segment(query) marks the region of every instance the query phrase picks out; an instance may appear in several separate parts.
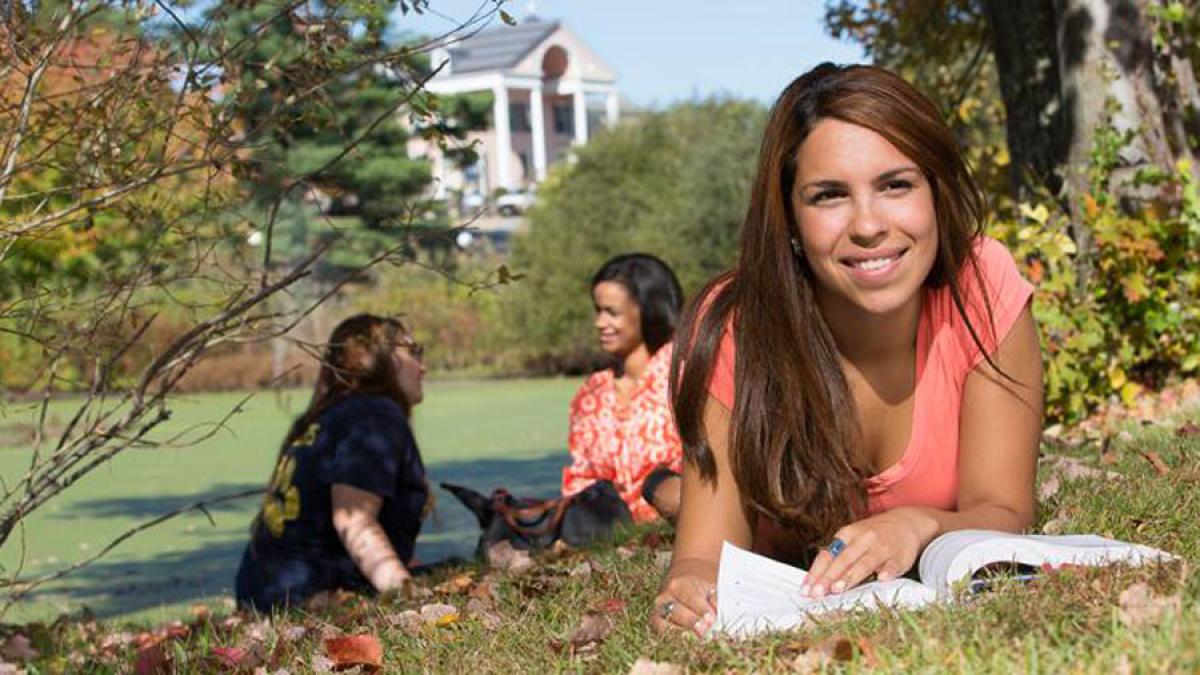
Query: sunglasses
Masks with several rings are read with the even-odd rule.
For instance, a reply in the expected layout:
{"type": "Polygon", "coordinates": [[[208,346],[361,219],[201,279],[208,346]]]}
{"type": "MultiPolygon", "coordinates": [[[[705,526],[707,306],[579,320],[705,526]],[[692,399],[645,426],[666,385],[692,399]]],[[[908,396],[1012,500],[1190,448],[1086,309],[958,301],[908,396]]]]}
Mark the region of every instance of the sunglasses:
{"type": "Polygon", "coordinates": [[[397,348],[406,350],[409,355],[417,361],[421,361],[423,358],[425,350],[424,346],[411,338],[406,337],[405,339],[397,344],[397,348]]]}

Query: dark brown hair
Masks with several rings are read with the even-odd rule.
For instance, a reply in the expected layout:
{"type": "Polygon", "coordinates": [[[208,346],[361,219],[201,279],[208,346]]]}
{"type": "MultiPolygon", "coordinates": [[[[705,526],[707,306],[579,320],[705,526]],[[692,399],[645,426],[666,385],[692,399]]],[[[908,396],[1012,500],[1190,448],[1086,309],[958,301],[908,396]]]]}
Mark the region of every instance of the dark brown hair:
{"type": "MultiPolygon", "coordinates": [[[[812,272],[791,250],[790,239],[799,235],[792,200],[799,148],[820,119],[836,119],[876,131],[918,165],[931,185],[937,221],[938,250],[926,286],[948,286],[962,320],[967,321],[956,279],[964,265],[974,260],[973,242],[982,232],[985,202],[936,106],[902,78],[878,67],[824,63],[797,78],[781,94],[769,115],[735,269],[711,281],[693,300],[683,318],[671,369],[672,403],[686,458],[706,480],[716,481],[716,466],[702,422],[708,387],[723,331],[732,319],[736,352],[735,397],[729,441],[731,469],[749,518],[764,516],[797,531],[810,542],[826,536],[864,513],[866,498],[863,482],[870,472],[860,454],[860,432],[854,401],[838,359],[838,348],[815,302],[812,272]]],[[[976,344],[981,343],[969,321],[967,325],[976,344]]]]}
{"type": "MultiPolygon", "coordinates": [[[[409,401],[400,387],[394,350],[410,339],[409,330],[397,319],[365,314],[359,314],[343,320],[333,331],[323,353],[320,372],[310,401],[305,411],[294,420],[278,451],[277,462],[323,413],[335,404],[352,395],[377,395],[387,397],[401,406],[406,416],[410,415],[413,402],[409,401]]],[[[262,515],[261,511],[251,526],[252,532],[258,529],[262,515]]]]}
{"type": "Polygon", "coordinates": [[[293,423],[281,447],[281,453],[332,405],[351,395],[378,395],[392,399],[404,409],[406,415],[410,414],[412,405],[400,388],[394,351],[409,335],[409,331],[398,319],[366,314],[358,314],[345,319],[333,330],[322,357],[321,368],[310,402],[305,411],[293,423]]]}
{"type": "Polygon", "coordinates": [[[640,310],[640,331],[649,351],[653,355],[664,345],[673,339],[683,304],[683,292],[675,274],[665,262],[653,255],[642,253],[632,253],[618,256],[607,261],[594,275],[591,284],[592,292],[602,282],[616,282],[623,286],[640,310]]]}

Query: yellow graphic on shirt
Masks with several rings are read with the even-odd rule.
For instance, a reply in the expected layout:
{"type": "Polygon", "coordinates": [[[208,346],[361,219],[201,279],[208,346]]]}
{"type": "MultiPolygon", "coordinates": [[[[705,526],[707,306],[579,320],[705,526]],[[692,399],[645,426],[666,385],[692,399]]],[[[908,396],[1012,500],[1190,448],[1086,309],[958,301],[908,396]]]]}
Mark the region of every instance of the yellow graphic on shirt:
{"type": "Polygon", "coordinates": [[[298,488],[292,484],[297,461],[289,450],[298,446],[309,446],[315,441],[320,425],[312,424],[292,444],[287,452],[282,455],[273,474],[265,496],[262,511],[262,518],[272,536],[278,538],[282,536],[286,522],[297,519],[300,512],[300,494],[298,488]]]}

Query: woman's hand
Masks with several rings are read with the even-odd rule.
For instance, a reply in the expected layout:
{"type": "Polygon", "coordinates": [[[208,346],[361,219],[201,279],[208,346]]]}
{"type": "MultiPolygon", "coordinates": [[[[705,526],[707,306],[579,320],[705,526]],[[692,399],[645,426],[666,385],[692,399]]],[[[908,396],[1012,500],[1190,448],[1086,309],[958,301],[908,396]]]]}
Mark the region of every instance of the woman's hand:
{"type": "Polygon", "coordinates": [[[834,537],[844,543],[844,548],[834,556],[828,548],[821,551],[812,564],[802,594],[818,598],[830,593],[839,593],[855,586],[872,575],[882,582],[901,576],[912,566],[923,549],[937,533],[939,523],[922,509],[913,507],[900,507],[856,522],[840,529],[834,537]]]}
{"type": "Polygon", "coordinates": [[[652,608],[651,625],[654,630],[661,633],[669,629],[683,629],[692,631],[698,636],[704,636],[713,625],[716,615],[715,565],[707,560],[680,561],[673,565],[652,608]]]}

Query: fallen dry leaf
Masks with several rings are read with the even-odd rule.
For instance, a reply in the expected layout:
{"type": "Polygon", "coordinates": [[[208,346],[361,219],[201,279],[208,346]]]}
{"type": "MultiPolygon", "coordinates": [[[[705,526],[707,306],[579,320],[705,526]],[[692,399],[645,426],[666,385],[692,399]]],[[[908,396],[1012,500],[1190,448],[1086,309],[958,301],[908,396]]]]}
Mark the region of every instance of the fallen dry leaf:
{"type": "Polygon", "coordinates": [[[424,626],[425,622],[420,613],[413,610],[407,610],[402,612],[394,614],[389,614],[385,617],[389,624],[397,628],[407,635],[414,636],[419,634],[424,626]]]}
{"type": "Polygon", "coordinates": [[[164,647],[162,639],[138,648],[134,669],[135,675],[165,675],[172,672],[173,668],[171,656],[164,647]]]}
{"type": "Polygon", "coordinates": [[[623,612],[627,606],[627,602],[623,599],[619,598],[612,598],[601,602],[598,606],[599,611],[609,614],[617,614],[623,612]]]}
{"type": "Polygon", "coordinates": [[[569,638],[569,644],[573,649],[578,650],[594,643],[602,642],[614,628],[614,623],[607,615],[597,612],[586,612],[582,618],[580,624],[569,638]]]}
{"type": "Polygon", "coordinates": [[[492,610],[490,604],[478,598],[471,598],[466,605],[466,612],[479,620],[486,630],[490,631],[494,631],[499,629],[503,622],[502,618],[499,614],[492,610]]]}
{"type": "Polygon", "coordinates": [[[469,592],[474,585],[474,581],[470,574],[465,573],[457,575],[443,583],[434,587],[434,592],[445,594],[461,594],[469,592]]]}
{"type": "Polygon", "coordinates": [[[655,565],[657,569],[665,571],[670,565],[673,558],[673,552],[669,550],[665,551],[660,551],[655,553],[655,565]]]}
{"type": "Polygon", "coordinates": [[[495,603],[497,599],[497,595],[494,587],[490,579],[486,578],[482,580],[470,591],[469,596],[474,599],[478,599],[490,604],[495,603]]]}
{"type": "Polygon", "coordinates": [[[514,548],[509,541],[501,541],[489,547],[486,553],[489,565],[496,569],[509,572],[519,572],[529,568],[534,564],[528,551],[521,551],[514,548]]]}
{"type": "Polygon", "coordinates": [[[1145,450],[1141,453],[1150,463],[1154,469],[1157,475],[1162,476],[1166,475],[1170,472],[1170,468],[1160,456],[1155,451],[1145,450]]]}
{"type": "Polygon", "coordinates": [[[324,643],[325,650],[331,661],[335,670],[357,666],[372,671],[382,668],[383,650],[381,644],[376,636],[369,634],[358,635],[327,639],[324,643]]]}
{"type": "Polygon", "coordinates": [[[29,638],[21,633],[17,633],[10,636],[0,648],[0,657],[8,661],[29,661],[37,658],[40,654],[37,650],[32,648],[29,638]]]}
{"type": "Polygon", "coordinates": [[[450,625],[458,621],[459,616],[457,608],[451,605],[436,603],[423,605],[419,612],[422,619],[425,623],[435,625],[439,627],[450,625]]]}
{"type": "Polygon", "coordinates": [[[261,664],[262,660],[251,650],[238,647],[214,647],[209,650],[212,660],[218,668],[232,671],[253,669],[261,664]]]}
{"type": "Polygon", "coordinates": [[[662,547],[666,543],[664,537],[659,533],[655,531],[651,531],[644,535],[641,540],[641,544],[646,548],[655,549],[662,547]]]}
{"type": "Polygon", "coordinates": [[[631,547],[627,546],[620,546],[616,548],[616,555],[623,560],[627,560],[633,557],[637,553],[631,547]]]}
{"type": "Polygon", "coordinates": [[[1176,434],[1179,438],[1200,435],[1200,424],[1189,421],[1179,426],[1176,430],[1176,434]]]}
{"type": "Polygon", "coordinates": [[[569,576],[573,578],[582,578],[586,579],[592,575],[593,569],[591,563],[586,561],[580,563],[569,571],[569,576]]]}
{"type": "Polygon", "coordinates": [[[1038,497],[1040,501],[1045,501],[1057,494],[1061,486],[1061,481],[1060,476],[1056,473],[1051,473],[1038,485],[1038,497]]]}
{"type": "Polygon", "coordinates": [[[1140,582],[1134,584],[1122,591],[1118,599],[1119,610],[1118,615],[1122,623],[1128,627],[1133,628],[1146,624],[1155,624],[1169,612],[1178,612],[1181,607],[1181,599],[1180,595],[1157,597],[1153,595],[1147,584],[1140,582]]]}
{"type": "Polygon", "coordinates": [[[25,675],[26,671],[16,665],[2,661],[0,661],[0,675],[25,675]]]}
{"type": "Polygon", "coordinates": [[[636,660],[629,671],[627,675],[682,675],[686,672],[683,667],[677,664],[666,662],[657,662],[643,657],[636,660]]]}

